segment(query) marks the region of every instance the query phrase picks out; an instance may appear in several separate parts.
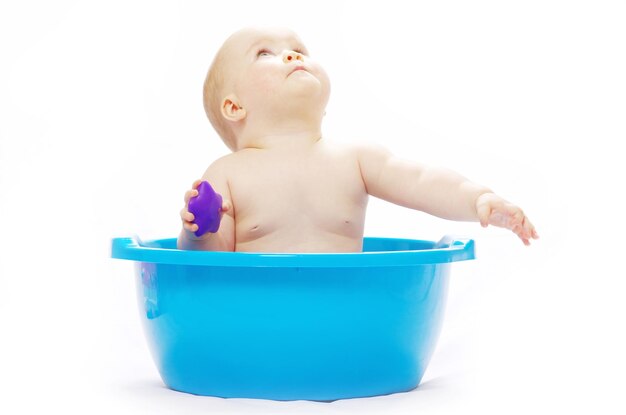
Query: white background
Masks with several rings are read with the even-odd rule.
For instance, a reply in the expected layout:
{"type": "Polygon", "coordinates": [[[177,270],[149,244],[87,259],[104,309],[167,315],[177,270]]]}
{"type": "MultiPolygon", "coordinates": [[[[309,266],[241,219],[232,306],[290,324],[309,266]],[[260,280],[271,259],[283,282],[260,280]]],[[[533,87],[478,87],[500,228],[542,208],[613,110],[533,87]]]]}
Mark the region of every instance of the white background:
{"type": "Polygon", "coordinates": [[[624,269],[624,150],[617,150],[626,137],[626,8],[622,1],[477,1],[387,2],[247,2],[107,1],[3,2],[0,14],[0,413],[22,414],[58,409],[68,413],[168,414],[173,413],[369,414],[440,413],[551,413],[576,409],[588,413],[624,413],[625,359],[626,273],[624,269]],[[177,393],[163,387],[148,352],[140,326],[131,263],[108,258],[112,236],[176,237],[183,193],[214,159],[228,152],[211,128],[202,110],[201,85],[214,53],[229,34],[248,24],[288,26],[295,29],[331,77],[333,89],[323,130],[327,140],[374,140],[407,158],[450,167],[521,205],[536,225],[542,238],[529,249],[506,231],[438,219],[371,198],[365,235],[436,239],[448,232],[475,238],[479,259],[454,265],[446,319],[438,347],[421,386],[412,392],[381,397],[322,403],[209,398],[177,393]]]}

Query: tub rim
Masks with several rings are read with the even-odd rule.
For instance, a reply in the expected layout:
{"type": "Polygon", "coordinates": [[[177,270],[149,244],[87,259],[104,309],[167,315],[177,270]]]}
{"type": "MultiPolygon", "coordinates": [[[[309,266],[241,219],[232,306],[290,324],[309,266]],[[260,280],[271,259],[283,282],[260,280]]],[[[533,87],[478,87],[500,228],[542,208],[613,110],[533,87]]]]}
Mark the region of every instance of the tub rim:
{"type": "Polygon", "coordinates": [[[113,238],[111,244],[111,258],[160,264],[229,267],[331,268],[340,267],[386,267],[449,263],[475,259],[475,240],[446,235],[437,242],[413,239],[374,237],[364,237],[364,245],[389,241],[420,246],[420,249],[415,249],[388,251],[371,251],[352,253],[265,253],[179,250],[159,246],[175,244],[176,238],[155,239],[143,241],[136,236],[113,238]]]}

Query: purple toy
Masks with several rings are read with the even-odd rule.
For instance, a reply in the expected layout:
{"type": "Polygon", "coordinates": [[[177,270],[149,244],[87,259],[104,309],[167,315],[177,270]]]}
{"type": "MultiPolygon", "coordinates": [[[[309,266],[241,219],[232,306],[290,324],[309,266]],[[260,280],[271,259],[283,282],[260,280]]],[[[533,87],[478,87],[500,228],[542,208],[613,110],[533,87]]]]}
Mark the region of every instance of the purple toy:
{"type": "Polygon", "coordinates": [[[188,203],[188,211],[195,215],[194,223],[198,225],[198,229],[194,234],[199,237],[208,232],[214,233],[218,231],[220,224],[220,212],[222,205],[222,196],[215,192],[211,185],[206,181],[202,181],[197,188],[198,196],[191,198],[188,203]]]}

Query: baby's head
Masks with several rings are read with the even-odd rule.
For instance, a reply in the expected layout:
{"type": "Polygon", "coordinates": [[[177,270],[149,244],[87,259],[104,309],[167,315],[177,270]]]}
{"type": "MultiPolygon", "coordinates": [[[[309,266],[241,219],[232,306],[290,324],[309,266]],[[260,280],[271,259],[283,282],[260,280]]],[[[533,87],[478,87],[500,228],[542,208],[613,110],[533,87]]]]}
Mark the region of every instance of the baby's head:
{"type": "Polygon", "coordinates": [[[302,122],[320,125],[330,93],[330,82],[325,71],[318,63],[311,59],[305,46],[295,33],[286,29],[247,28],[234,33],[224,43],[216,55],[206,77],[204,85],[204,107],[210,121],[227,146],[234,151],[246,146],[241,140],[261,134],[275,133],[302,122]]]}

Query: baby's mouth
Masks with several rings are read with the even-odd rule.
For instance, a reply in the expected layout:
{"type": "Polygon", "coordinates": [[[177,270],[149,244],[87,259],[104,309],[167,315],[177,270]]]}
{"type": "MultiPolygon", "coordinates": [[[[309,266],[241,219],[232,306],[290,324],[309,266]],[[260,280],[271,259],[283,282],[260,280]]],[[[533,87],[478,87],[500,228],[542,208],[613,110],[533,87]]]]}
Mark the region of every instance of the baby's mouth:
{"type": "Polygon", "coordinates": [[[290,72],[288,76],[292,74],[297,71],[302,70],[308,72],[304,66],[300,65],[297,66],[290,72]]]}

